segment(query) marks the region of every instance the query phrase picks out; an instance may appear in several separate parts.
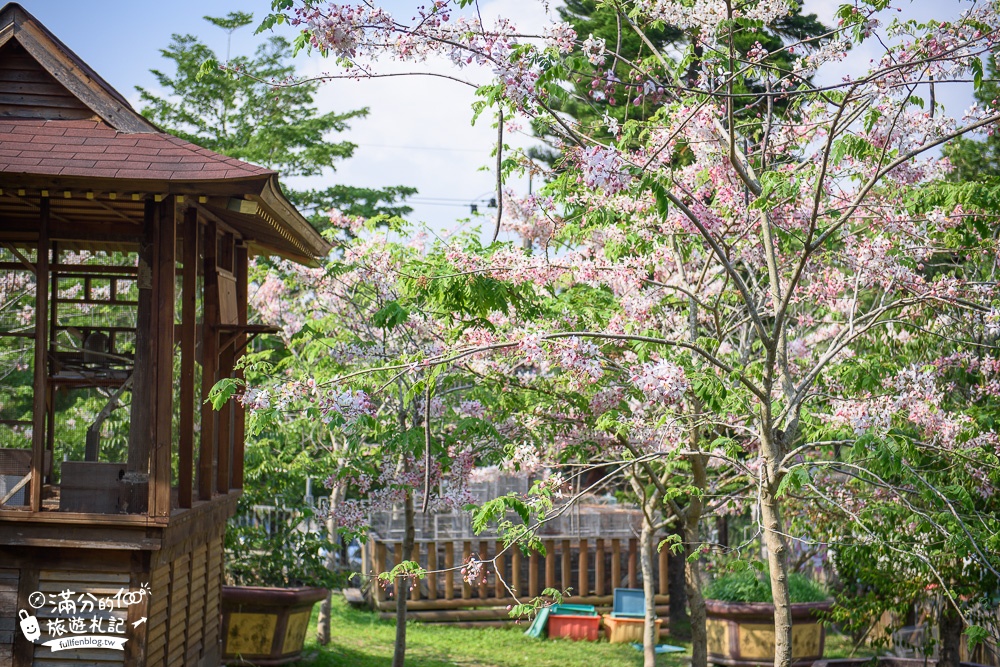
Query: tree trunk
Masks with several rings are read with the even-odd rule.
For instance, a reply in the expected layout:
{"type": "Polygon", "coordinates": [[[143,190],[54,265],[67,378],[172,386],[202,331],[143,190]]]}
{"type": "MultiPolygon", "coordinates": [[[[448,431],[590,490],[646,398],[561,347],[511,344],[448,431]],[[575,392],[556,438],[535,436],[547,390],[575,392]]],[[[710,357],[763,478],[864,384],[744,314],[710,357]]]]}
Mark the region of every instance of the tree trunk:
{"type": "MultiPolygon", "coordinates": [[[[685,638],[689,633],[687,627],[689,623],[689,618],[687,609],[686,574],[687,569],[685,552],[669,549],[667,574],[668,578],[669,612],[670,636],[677,638],[685,638]]],[[[681,537],[682,542],[686,542],[684,525],[675,525],[670,532],[681,537]]]]}
{"type": "Polygon", "coordinates": [[[707,621],[705,601],[702,589],[702,579],[700,569],[700,565],[696,560],[687,565],[686,574],[688,592],[687,597],[690,610],[690,619],[692,650],[691,667],[707,667],[707,621]]]}
{"type": "MultiPolygon", "coordinates": [[[[406,577],[397,577],[395,584],[396,606],[396,634],[392,667],[404,667],[406,644],[406,610],[410,578],[406,577]]],[[[405,505],[404,509],[405,523],[405,530],[402,544],[403,560],[407,560],[412,551],[415,540],[415,510],[412,489],[407,488],[405,494],[405,505]]]]}
{"type": "Polygon", "coordinates": [[[940,655],[938,663],[938,667],[959,667],[960,661],[960,654],[961,638],[963,630],[963,621],[961,616],[949,600],[943,599],[939,615],[940,655]]]}
{"type": "Polygon", "coordinates": [[[764,531],[764,542],[767,548],[767,556],[774,608],[775,640],[775,650],[774,663],[775,667],[790,667],[792,647],[791,643],[792,623],[788,579],[788,554],[778,505],[770,484],[763,484],[761,496],[761,515],[764,531]]]}
{"type": "MultiPolygon", "coordinates": [[[[687,601],[690,608],[690,619],[692,650],[692,667],[707,667],[707,635],[705,602],[702,590],[700,563],[697,558],[691,558],[686,564],[687,601]]],[[[683,531],[685,535],[685,557],[692,557],[701,547],[700,528],[703,505],[701,496],[693,493],[690,498],[683,531]]],[[[705,465],[706,457],[702,455],[694,455],[689,457],[692,469],[693,485],[699,489],[707,489],[707,475],[705,465]]]]}
{"type": "MultiPolygon", "coordinates": [[[[331,489],[328,513],[326,521],[329,543],[329,551],[327,559],[327,567],[332,570],[336,567],[336,557],[337,547],[335,514],[338,506],[345,493],[345,484],[337,483],[331,489]]],[[[321,645],[326,645],[330,642],[331,632],[330,628],[331,622],[331,610],[333,591],[331,591],[321,604],[317,624],[317,642],[321,645]]]]}
{"type": "Polygon", "coordinates": [[[656,661],[656,641],[655,632],[656,626],[655,593],[652,554],[654,538],[653,534],[654,528],[650,525],[648,509],[644,512],[642,528],[640,536],[640,559],[643,582],[645,609],[645,618],[643,634],[643,645],[644,667],[655,667],[656,661]]]}

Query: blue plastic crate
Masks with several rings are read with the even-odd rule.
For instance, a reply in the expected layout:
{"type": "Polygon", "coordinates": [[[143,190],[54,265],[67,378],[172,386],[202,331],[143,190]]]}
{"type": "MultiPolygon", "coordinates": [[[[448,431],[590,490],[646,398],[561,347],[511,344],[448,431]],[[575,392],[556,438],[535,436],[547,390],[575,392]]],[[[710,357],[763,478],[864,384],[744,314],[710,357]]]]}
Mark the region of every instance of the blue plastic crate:
{"type": "Polygon", "coordinates": [[[614,593],[613,606],[613,616],[620,617],[644,617],[645,613],[645,604],[644,591],[640,589],[615,588],[613,592],[614,593]]]}

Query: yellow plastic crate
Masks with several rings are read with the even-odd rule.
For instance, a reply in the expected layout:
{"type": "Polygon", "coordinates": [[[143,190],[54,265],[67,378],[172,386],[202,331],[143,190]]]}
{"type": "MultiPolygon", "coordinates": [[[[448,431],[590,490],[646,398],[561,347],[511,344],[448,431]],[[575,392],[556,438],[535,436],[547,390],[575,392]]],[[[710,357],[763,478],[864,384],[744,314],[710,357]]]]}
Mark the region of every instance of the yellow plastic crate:
{"type": "MultiPolygon", "coordinates": [[[[615,617],[610,614],[603,614],[603,620],[606,634],[610,643],[642,643],[643,638],[644,618],[615,617]]],[[[662,619],[655,619],[655,642],[659,644],[661,631],[662,619]]]]}

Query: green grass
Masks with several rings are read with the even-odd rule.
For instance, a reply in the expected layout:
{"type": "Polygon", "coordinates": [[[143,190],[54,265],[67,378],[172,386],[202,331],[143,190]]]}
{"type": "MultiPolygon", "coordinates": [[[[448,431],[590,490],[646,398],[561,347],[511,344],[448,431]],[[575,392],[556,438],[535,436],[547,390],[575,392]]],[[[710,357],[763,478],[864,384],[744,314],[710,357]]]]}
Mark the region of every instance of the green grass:
{"type": "MultiPolygon", "coordinates": [[[[637,667],[642,665],[641,653],[628,645],[564,640],[533,639],[524,635],[527,624],[508,628],[459,629],[411,622],[407,629],[407,667],[592,667],[637,667]]],[[[332,641],[323,648],[315,642],[316,613],[314,613],[306,640],[304,659],[297,664],[304,667],[388,667],[391,663],[396,623],[389,621],[380,621],[374,613],[350,608],[340,596],[334,596],[331,627],[332,641]]],[[[679,667],[688,663],[684,656],[688,653],[658,656],[657,667],[679,667]]],[[[689,644],[664,637],[664,641],[689,648],[689,644]]]]}
{"type": "MultiPolygon", "coordinates": [[[[524,635],[526,624],[509,628],[459,629],[411,622],[407,629],[407,667],[601,667],[638,667],[642,665],[641,653],[628,645],[609,644],[605,639],[595,643],[564,640],[533,639],[524,635]]],[[[331,627],[332,641],[326,646],[319,646],[314,639],[318,608],[314,611],[306,641],[303,660],[298,665],[305,667],[390,667],[396,623],[389,621],[380,621],[375,613],[350,608],[341,596],[334,596],[331,627]]],[[[690,664],[690,643],[664,637],[663,642],[684,646],[687,652],[658,656],[657,667],[682,667],[690,664]]],[[[851,639],[827,630],[826,657],[847,657],[852,651],[851,639]]],[[[871,651],[859,651],[856,655],[871,655],[871,651]]]]}

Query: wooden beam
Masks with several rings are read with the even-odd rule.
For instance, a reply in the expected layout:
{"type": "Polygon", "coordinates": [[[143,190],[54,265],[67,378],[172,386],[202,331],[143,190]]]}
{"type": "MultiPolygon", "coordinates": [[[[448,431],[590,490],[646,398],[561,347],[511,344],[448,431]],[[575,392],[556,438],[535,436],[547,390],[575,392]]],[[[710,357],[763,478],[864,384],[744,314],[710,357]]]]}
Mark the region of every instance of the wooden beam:
{"type": "Polygon", "coordinates": [[[47,367],[48,329],[49,253],[50,200],[43,197],[39,210],[39,239],[36,254],[35,319],[33,418],[31,475],[33,480],[30,491],[30,507],[33,512],[41,511],[41,503],[45,440],[47,383],[48,371],[47,367]]]}
{"type": "MultiPolygon", "coordinates": [[[[236,402],[233,407],[234,411],[234,421],[232,483],[233,488],[242,489],[244,472],[244,455],[246,424],[246,411],[242,403],[236,402]]],[[[248,319],[248,248],[242,243],[237,246],[235,259],[236,263],[236,282],[237,304],[240,326],[246,326],[248,319]]],[[[242,356],[248,342],[246,332],[242,330],[236,335],[233,348],[242,356]]],[[[244,377],[244,369],[240,368],[235,371],[235,377],[242,381],[244,377]]]]}
{"type": "Polygon", "coordinates": [[[579,540],[578,577],[578,589],[575,593],[581,596],[589,595],[589,582],[588,543],[585,538],[579,540]]]}
{"type": "Polygon", "coordinates": [[[629,550],[627,567],[629,588],[638,588],[638,540],[630,537],[628,545],[629,550]]]}
{"type": "Polygon", "coordinates": [[[203,321],[201,419],[199,465],[199,498],[204,501],[211,498],[214,479],[213,472],[213,463],[217,455],[216,420],[217,415],[210,404],[205,403],[215,382],[218,365],[218,328],[219,320],[218,281],[216,261],[217,245],[217,230],[215,222],[210,219],[204,227],[203,311],[203,321]]]}
{"type": "Polygon", "coordinates": [[[162,517],[169,516],[171,501],[171,465],[173,402],[173,366],[175,305],[176,233],[175,205],[169,196],[155,207],[158,221],[157,263],[154,272],[155,289],[156,339],[155,432],[150,466],[151,470],[149,494],[150,516],[162,517]]]}
{"type": "Polygon", "coordinates": [[[444,562],[445,576],[444,595],[444,599],[449,600],[454,598],[454,542],[450,541],[445,543],[444,562]]]}
{"type": "Polygon", "coordinates": [[[560,580],[561,590],[564,594],[572,586],[571,571],[572,564],[571,561],[571,542],[567,538],[561,541],[561,565],[560,580]]]}
{"type": "Polygon", "coordinates": [[[180,508],[192,507],[193,485],[193,460],[195,394],[194,389],[197,327],[196,317],[198,258],[198,225],[197,212],[193,207],[184,210],[184,242],[182,254],[183,266],[181,308],[181,346],[179,444],[178,495],[180,508]]]}

